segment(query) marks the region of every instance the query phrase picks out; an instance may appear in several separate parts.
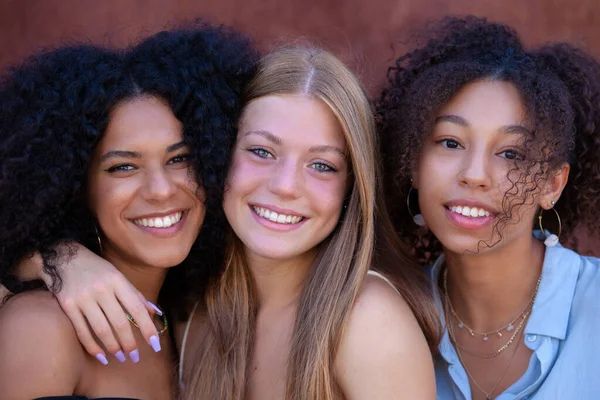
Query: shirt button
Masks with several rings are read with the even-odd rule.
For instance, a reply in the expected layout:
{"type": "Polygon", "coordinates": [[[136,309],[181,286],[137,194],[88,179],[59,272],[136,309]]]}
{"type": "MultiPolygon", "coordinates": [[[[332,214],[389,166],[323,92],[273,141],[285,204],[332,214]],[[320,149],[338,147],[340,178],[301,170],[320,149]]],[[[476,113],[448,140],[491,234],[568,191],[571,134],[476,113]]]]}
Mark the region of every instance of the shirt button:
{"type": "Polygon", "coordinates": [[[537,335],[527,335],[527,341],[530,342],[535,342],[537,339],[537,335]]]}

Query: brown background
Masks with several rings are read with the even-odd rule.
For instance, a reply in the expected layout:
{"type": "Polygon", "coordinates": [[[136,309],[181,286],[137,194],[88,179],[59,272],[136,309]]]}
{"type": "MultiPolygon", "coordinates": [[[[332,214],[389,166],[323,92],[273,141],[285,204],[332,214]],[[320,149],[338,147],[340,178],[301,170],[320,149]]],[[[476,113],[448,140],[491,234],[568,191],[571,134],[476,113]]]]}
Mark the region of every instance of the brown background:
{"type": "Polygon", "coordinates": [[[600,0],[285,0],[34,0],[0,0],[0,69],[18,61],[36,49],[76,40],[85,40],[107,45],[123,46],[145,36],[183,21],[201,17],[213,22],[231,25],[251,35],[264,50],[302,38],[330,49],[350,65],[360,76],[370,93],[375,95],[385,78],[386,69],[395,56],[403,52],[412,29],[448,14],[473,14],[509,24],[519,32],[527,44],[534,45],[550,41],[569,41],[586,49],[600,59],[600,0]]]}

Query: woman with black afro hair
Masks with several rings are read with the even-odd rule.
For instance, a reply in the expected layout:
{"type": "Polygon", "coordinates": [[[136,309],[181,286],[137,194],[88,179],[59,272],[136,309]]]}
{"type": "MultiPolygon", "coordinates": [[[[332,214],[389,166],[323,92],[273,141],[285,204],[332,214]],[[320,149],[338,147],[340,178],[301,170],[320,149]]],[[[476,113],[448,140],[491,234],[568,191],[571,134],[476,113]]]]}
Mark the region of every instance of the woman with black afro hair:
{"type": "Polygon", "coordinates": [[[436,362],[437,393],[439,399],[589,399],[599,397],[600,345],[595,335],[600,331],[600,259],[580,255],[560,244],[576,249],[575,231],[600,236],[600,65],[585,52],[566,44],[551,44],[531,51],[524,48],[514,29],[474,17],[445,19],[429,29],[426,44],[398,58],[388,72],[388,83],[377,104],[388,203],[396,229],[425,264],[431,265],[434,293],[445,327],[436,362]]]}
{"type": "MultiPolygon", "coordinates": [[[[0,86],[0,280],[13,294],[0,309],[0,386],[2,399],[27,399],[58,395],[64,398],[119,398],[170,399],[176,394],[174,335],[170,327],[183,324],[187,302],[197,300],[205,281],[221,263],[226,225],[222,209],[224,184],[241,108],[241,93],[254,72],[256,53],[247,40],[229,29],[199,24],[190,28],[156,34],[128,51],[111,51],[89,45],[65,47],[32,56],[3,76],[0,86]],[[83,321],[82,314],[68,303],[61,308],[50,292],[40,290],[42,281],[21,281],[17,276],[16,265],[35,254],[43,268],[47,286],[54,291],[61,289],[62,266],[84,249],[72,243],[81,243],[114,265],[148,301],[160,304],[166,312],[144,326],[134,318],[146,310],[129,310],[130,315],[121,315],[121,323],[149,330],[149,345],[113,353],[121,363],[108,362],[109,355],[101,348],[90,357],[80,345],[71,321],[83,321]],[[128,358],[134,363],[123,363],[128,358]]],[[[119,338],[124,343],[132,343],[143,334],[136,329],[119,338]]],[[[88,310],[91,315],[104,312],[99,306],[88,310]]],[[[94,327],[98,333],[107,327],[94,327]]]]}

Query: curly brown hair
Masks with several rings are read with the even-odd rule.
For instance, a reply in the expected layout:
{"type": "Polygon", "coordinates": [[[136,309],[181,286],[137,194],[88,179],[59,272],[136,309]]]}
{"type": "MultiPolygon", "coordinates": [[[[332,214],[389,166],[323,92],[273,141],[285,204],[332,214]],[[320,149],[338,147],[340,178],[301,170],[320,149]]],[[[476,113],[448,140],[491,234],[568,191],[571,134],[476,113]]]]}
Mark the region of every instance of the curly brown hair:
{"type": "Polygon", "coordinates": [[[562,241],[572,248],[578,247],[574,229],[580,225],[596,236],[600,231],[600,64],[583,51],[567,44],[552,44],[533,50],[526,50],[516,32],[508,26],[473,17],[448,17],[428,28],[426,44],[398,58],[388,72],[388,82],[376,104],[380,140],[384,162],[386,197],[395,228],[401,236],[413,249],[421,262],[429,264],[437,258],[443,249],[433,233],[417,228],[405,204],[411,185],[411,175],[425,138],[431,132],[438,113],[459,90],[469,83],[485,79],[508,82],[517,88],[523,99],[531,132],[524,140],[524,161],[516,161],[508,176],[512,186],[505,194],[502,214],[494,227],[501,238],[501,226],[511,221],[515,207],[531,203],[540,190],[540,183],[554,170],[567,161],[571,166],[570,179],[554,209],[562,216],[562,241]]]}

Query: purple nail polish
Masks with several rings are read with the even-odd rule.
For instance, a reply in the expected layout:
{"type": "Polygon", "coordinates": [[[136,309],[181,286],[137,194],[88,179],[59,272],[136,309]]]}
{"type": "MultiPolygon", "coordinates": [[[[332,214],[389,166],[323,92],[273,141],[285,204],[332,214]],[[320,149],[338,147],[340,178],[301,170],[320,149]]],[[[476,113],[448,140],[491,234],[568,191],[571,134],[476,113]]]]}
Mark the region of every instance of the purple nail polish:
{"type": "Polygon", "coordinates": [[[156,305],[149,301],[147,301],[147,304],[154,309],[159,316],[163,316],[163,313],[156,305]]]}
{"type": "Polygon", "coordinates": [[[102,363],[103,365],[107,365],[108,363],[108,361],[104,354],[100,353],[99,353],[94,357],[96,357],[98,361],[102,363]]]}
{"type": "Polygon", "coordinates": [[[123,352],[124,351],[119,351],[113,355],[122,363],[124,363],[126,361],[126,357],[123,352]]]}
{"type": "Polygon", "coordinates": [[[129,351],[129,356],[131,360],[135,363],[139,363],[140,358],[139,357],[139,352],[137,349],[130,352],[129,351]]]}
{"type": "Polygon", "coordinates": [[[149,340],[151,346],[155,352],[159,352],[161,349],[160,341],[158,337],[159,336],[153,335],[155,336],[151,336],[149,340]]]}

